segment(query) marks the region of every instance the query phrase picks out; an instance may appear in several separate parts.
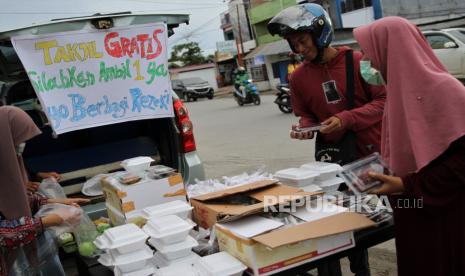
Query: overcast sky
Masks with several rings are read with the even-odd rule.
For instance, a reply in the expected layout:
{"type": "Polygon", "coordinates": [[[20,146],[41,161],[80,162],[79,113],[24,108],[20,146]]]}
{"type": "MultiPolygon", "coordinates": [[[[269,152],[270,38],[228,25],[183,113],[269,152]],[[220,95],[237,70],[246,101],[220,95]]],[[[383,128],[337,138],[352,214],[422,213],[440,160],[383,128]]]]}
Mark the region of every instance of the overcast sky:
{"type": "Polygon", "coordinates": [[[197,1],[187,0],[175,0],[171,1],[159,0],[150,0],[159,3],[161,2],[170,3],[165,5],[167,9],[174,9],[181,13],[185,13],[190,14],[190,25],[183,25],[175,30],[175,34],[169,40],[169,46],[173,47],[174,45],[193,41],[198,42],[200,47],[204,51],[203,55],[213,54],[216,49],[216,42],[225,40],[220,25],[220,14],[228,9],[228,5],[222,0],[201,0],[197,1]]]}

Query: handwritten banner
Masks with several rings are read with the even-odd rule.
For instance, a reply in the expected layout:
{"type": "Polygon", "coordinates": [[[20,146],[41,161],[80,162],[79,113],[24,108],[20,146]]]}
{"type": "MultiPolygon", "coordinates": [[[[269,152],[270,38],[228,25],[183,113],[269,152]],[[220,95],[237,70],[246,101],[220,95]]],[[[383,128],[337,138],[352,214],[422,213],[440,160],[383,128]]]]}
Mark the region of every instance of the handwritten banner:
{"type": "Polygon", "coordinates": [[[114,28],[107,30],[81,31],[59,33],[49,35],[16,37],[12,39],[13,45],[27,73],[42,106],[55,133],[59,134],[80,129],[134,120],[167,117],[174,117],[168,68],[167,39],[167,29],[164,23],[114,28]]]}

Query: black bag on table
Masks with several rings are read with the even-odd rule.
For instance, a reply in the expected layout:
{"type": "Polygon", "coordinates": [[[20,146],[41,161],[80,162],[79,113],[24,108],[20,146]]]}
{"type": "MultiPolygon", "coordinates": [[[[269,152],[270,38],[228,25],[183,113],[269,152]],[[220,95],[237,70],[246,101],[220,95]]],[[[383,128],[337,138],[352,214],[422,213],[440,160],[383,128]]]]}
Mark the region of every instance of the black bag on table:
{"type": "MultiPolygon", "coordinates": [[[[341,139],[341,140],[335,143],[331,143],[324,141],[324,137],[319,133],[317,134],[315,146],[315,160],[343,165],[351,162],[359,158],[358,153],[356,136],[355,132],[351,130],[347,130],[345,134],[341,139]]],[[[354,76],[353,55],[353,51],[346,51],[346,84],[347,110],[351,110],[355,107],[354,98],[355,98],[354,83],[354,76]]]]}

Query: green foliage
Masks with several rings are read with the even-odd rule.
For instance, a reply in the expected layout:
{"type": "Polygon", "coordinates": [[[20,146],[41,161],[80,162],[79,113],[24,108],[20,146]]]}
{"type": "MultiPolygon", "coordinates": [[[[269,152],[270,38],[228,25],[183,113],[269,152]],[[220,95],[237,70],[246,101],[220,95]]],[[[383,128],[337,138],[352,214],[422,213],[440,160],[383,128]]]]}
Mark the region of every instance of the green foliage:
{"type": "Polygon", "coordinates": [[[201,50],[197,42],[188,42],[190,43],[181,44],[174,46],[169,61],[172,62],[178,61],[182,62],[185,66],[205,63],[208,60],[202,54],[201,50]]]}

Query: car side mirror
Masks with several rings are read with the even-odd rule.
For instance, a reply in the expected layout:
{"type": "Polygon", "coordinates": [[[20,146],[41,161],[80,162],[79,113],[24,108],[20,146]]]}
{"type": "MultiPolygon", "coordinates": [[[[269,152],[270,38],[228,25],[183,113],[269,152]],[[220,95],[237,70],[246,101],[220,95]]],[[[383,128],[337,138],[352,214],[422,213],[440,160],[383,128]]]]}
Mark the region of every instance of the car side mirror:
{"type": "Polygon", "coordinates": [[[453,48],[458,48],[458,46],[455,42],[449,41],[444,43],[444,48],[448,49],[453,48]]]}

